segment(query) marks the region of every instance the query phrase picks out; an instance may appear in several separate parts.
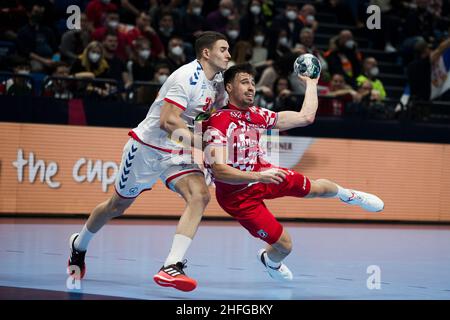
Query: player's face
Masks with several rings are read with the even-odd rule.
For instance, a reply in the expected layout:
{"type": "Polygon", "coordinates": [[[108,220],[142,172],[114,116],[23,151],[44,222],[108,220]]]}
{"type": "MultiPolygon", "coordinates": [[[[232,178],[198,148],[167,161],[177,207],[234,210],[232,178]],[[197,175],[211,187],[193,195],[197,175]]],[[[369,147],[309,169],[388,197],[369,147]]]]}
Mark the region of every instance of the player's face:
{"type": "Polygon", "coordinates": [[[228,50],[229,50],[229,46],[226,40],[217,40],[210,51],[209,60],[209,62],[213,67],[219,71],[223,71],[227,69],[228,67],[228,63],[231,59],[231,56],[228,50]]]}
{"type": "Polygon", "coordinates": [[[255,95],[255,82],[253,76],[247,73],[238,73],[235,77],[230,87],[229,93],[230,97],[230,102],[238,106],[249,106],[253,104],[255,95]]]}

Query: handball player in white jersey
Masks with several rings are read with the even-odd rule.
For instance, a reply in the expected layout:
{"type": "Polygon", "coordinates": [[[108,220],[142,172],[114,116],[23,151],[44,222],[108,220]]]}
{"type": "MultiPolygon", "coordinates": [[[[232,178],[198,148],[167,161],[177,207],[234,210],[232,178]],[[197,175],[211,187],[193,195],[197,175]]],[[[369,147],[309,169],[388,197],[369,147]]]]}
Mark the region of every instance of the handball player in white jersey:
{"type": "Polygon", "coordinates": [[[222,71],[226,70],[231,57],[226,37],[220,33],[208,31],[199,36],[195,43],[196,60],[184,65],[171,74],[161,88],[145,119],[129,133],[130,138],[123,150],[122,161],[115,182],[115,194],[94,209],[80,232],[73,234],[70,238],[71,255],[68,264],[69,273],[75,278],[83,278],[86,268],[84,260],[89,241],[110,219],[120,216],[143,191],[151,189],[158,179],[162,180],[167,187],[181,195],[186,202],[186,207],[179,221],[169,254],[162,267],[154,277],[154,281],[162,286],[172,287],[184,291],[192,291],[197,285],[196,281],[185,274],[183,270],[186,263],[183,259],[196,232],[210,197],[202,170],[193,162],[191,153],[194,145],[194,135],[192,131],[195,119],[200,115],[222,107],[226,104],[226,95],[223,84],[222,71]]]}

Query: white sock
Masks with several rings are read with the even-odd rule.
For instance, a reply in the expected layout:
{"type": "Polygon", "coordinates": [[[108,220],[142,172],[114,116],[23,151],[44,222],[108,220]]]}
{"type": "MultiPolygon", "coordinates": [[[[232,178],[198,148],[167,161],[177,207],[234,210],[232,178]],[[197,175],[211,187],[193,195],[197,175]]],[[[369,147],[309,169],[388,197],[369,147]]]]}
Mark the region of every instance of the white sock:
{"type": "Polygon", "coordinates": [[[268,266],[272,268],[277,269],[281,264],[281,262],[275,262],[271,260],[268,256],[267,252],[265,252],[265,260],[268,266]]]}
{"type": "Polygon", "coordinates": [[[186,236],[179,234],[175,234],[170,252],[164,264],[165,267],[169,265],[174,264],[183,260],[184,256],[188,249],[192,241],[192,239],[186,236]]]}
{"type": "Polygon", "coordinates": [[[340,186],[336,184],[338,191],[335,197],[337,197],[341,199],[345,200],[349,199],[352,195],[352,192],[348,189],[343,188],[340,186]]]}
{"type": "Polygon", "coordinates": [[[80,251],[86,251],[89,243],[95,233],[90,232],[85,225],[74,242],[74,248],[80,251]]]}

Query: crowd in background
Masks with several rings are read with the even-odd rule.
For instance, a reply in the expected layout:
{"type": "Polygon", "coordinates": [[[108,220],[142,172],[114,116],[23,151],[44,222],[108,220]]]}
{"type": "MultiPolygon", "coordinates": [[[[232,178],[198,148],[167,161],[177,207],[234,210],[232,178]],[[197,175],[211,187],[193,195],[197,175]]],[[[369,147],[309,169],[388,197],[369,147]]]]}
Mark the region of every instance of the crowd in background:
{"type": "MultiPolygon", "coordinates": [[[[412,95],[418,99],[430,99],[430,79],[423,75],[430,74],[431,65],[450,47],[449,32],[449,0],[370,0],[366,1],[346,0],[286,1],[258,0],[237,1],[229,0],[57,0],[4,0],[0,14],[0,44],[9,50],[0,60],[0,71],[13,71],[14,75],[0,84],[0,94],[18,95],[31,94],[31,84],[22,75],[34,75],[35,79],[45,80],[45,76],[53,76],[45,84],[41,94],[61,99],[70,99],[80,91],[107,98],[114,92],[124,92],[143,81],[160,85],[178,67],[195,59],[193,44],[197,35],[206,30],[220,31],[228,36],[232,60],[230,65],[250,61],[258,71],[256,80],[257,94],[255,104],[278,111],[295,107],[296,97],[304,93],[304,85],[292,72],[293,61],[302,53],[312,53],[320,59],[323,68],[319,84],[319,95],[328,98],[321,101],[320,114],[337,116],[362,107],[383,108],[383,101],[389,99],[380,76],[380,67],[376,58],[362,53],[353,32],[345,27],[329,39],[328,49],[318,49],[315,42],[315,35],[321,24],[316,18],[318,12],[332,12],[338,24],[350,26],[369,41],[370,48],[398,55],[398,61],[403,67],[412,95]],[[368,31],[366,27],[367,5],[376,4],[381,8],[382,26],[380,30],[368,31]],[[81,8],[80,30],[68,30],[66,7],[76,4],[81,8]],[[68,77],[87,81],[82,83],[65,81],[68,77]],[[109,79],[115,82],[90,82],[91,79],[109,79]]],[[[133,92],[142,101],[154,98],[143,87],[133,92]]],[[[444,99],[450,98],[448,92],[443,95],[444,99]]]]}

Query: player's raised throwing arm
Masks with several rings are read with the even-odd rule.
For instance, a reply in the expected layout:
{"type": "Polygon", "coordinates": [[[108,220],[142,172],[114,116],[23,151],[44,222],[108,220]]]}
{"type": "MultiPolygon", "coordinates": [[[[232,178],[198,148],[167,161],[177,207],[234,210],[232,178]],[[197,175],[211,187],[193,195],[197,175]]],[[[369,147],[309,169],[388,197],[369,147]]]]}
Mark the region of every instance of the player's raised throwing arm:
{"type": "Polygon", "coordinates": [[[278,120],[274,128],[281,130],[286,130],[291,129],[297,127],[301,127],[309,125],[313,123],[314,121],[318,106],[317,85],[318,79],[312,79],[308,77],[299,76],[299,78],[306,82],[306,89],[305,96],[301,110],[299,112],[291,111],[283,111],[278,113],[278,120]]]}

